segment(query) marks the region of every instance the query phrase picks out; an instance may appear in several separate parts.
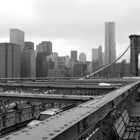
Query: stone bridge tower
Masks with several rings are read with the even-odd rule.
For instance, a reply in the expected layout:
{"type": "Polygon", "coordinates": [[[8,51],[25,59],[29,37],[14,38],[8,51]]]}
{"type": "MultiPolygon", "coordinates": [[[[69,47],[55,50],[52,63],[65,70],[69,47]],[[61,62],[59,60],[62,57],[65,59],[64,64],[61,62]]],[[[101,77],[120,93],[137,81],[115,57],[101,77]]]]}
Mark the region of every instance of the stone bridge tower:
{"type": "Polygon", "coordinates": [[[130,44],[132,42],[131,46],[130,47],[130,70],[131,76],[138,76],[139,75],[138,70],[138,58],[140,51],[140,35],[131,35],[129,36],[130,40],[130,44]]]}

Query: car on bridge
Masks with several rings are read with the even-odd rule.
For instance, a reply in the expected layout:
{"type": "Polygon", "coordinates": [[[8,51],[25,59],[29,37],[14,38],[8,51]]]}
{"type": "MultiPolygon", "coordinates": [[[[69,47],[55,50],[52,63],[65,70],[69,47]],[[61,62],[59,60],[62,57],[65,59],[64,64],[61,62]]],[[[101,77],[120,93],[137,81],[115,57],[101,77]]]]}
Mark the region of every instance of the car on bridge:
{"type": "Polygon", "coordinates": [[[122,86],[123,86],[123,84],[117,83],[100,83],[97,85],[102,86],[111,86],[118,87],[118,88],[122,86]]]}
{"type": "Polygon", "coordinates": [[[109,83],[100,83],[97,85],[102,86],[111,86],[111,84],[109,83]]]}
{"type": "Polygon", "coordinates": [[[62,113],[62,110],[57,108],[51,108],[53,109],[49,109],[40,113],[36,119],[27,124],[28,127],[34,127],[38,125],[39,125],[40,122],[53,116],[60,113],[61,111],[62,113]]]}

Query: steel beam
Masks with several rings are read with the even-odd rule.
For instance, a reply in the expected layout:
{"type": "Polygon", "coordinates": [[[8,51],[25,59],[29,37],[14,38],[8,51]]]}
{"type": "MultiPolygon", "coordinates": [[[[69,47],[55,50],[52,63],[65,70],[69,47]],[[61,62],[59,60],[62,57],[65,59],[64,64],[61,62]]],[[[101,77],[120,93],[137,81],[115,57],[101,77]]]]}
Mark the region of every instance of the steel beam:
{"type": "Polygon", "coordinates": [[[3,92],[5,93],[0,93],[0,99],[7,100],[18,100],[23,101],[21,100],[31,101],[46,102],[79,102],[88,101],[95,98],[91,97],[93,96],[89,96],[73,95],[58,95],[52,94],[54,95],[48,94],[50,95],[46,94],[37,94],[21,93],[15,93],[13,92],[9,93],[3,92]]]}
{"type": "Polygon", "coordinates": [[[77,140],[87,131],[92,128],[101,120],[111,111],[113,110],[114,106],[116,106],[119,104],[130,95],[134,95],[135,96],[137,88],[140,86],[140,81],[133,83],[122,88],[111,92],[105,95],[104,96],[104,97],[89,101],[78,106],[74,108],[61,113],[42,122],[37,126],[31,129],[30,128],[26,128],[23,130],[17,132],[6,137],[1,139],[2,140],[6,139],[15,140],[40,140],[44,139],[49,140],[77,140]]]}
{"type": "Polygon", "coordinates": [[[95,90],[97,89],[100,90],[98,89],[103,90],[112,90],[118,88],[118,87],[114,85],[108,86],[100,86],[97,84],[88,84],[86,85],[82,84],[78,84],[72,83],[74,84],[68,83],[53,83],[37,82],[30,82],[26,83],[0,83],[0,87],[4,87],[9,88],[7,87],[22,88],[38,88],[53,89],[73,89],[73,90],[77,89],[75,90],[80,89],[87,89],[91,90],[89,89],[93,90],[93,89],[95,90]]]}

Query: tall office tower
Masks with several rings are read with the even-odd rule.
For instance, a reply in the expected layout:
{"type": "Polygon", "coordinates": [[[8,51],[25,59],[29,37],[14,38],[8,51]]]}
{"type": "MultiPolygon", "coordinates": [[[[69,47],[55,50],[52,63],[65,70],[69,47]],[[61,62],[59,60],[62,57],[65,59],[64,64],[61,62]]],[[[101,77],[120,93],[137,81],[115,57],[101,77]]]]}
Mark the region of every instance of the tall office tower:
{"type": "Polygon", "coordinates": [[[34,50],[34,43],[29,41],[26,41],[25,44],[24,49],[30,49],[34,50]]]}
{"type": "Polygon", "coordinates": [[[14,29],[10,29],[10,43],[14,43],[15,44],[20,45],[21,51],[22,53],[24,46],[24,32],[18,29],[12,28],[14,29]]]}
{"type": "Polygon", "coordinates": [[[58,53],[54,52],[52,54],[46,57],[47,62],[50,61],[54,62],[54,68],[58,68],[58,53]]]}
{"type": "Polygon", "coordinates": [[[92,48],[92,62],[97,62],[99,57],[99,52],[97,48],[92,48]]]}
{"type": "Polygon", "coordinates": [[[65,64],[66,68],[70,68],[70,60],[71,60],[69,56],[65,56],[65,64]]]}
{"type": "Polygon", "coordinates": [[[102,52],[102,60],[104,66],[105,64],[105,52],[102,52]]]}
{"type": "Polygon", "coordinates": [[[79,62],[76,60],[71,59],[69,62],[70,66],[69,64],[69,67],[71,71],[71,77],[75,76],[74,75],[74,66],[79,62]]]}
{"type": "Polygon", "coordinates": [[[102,67],[103,63],[102,58],[102,47],[100,44],[99,48],[93,48],[92,51],[92,57],[93,71],[94,71],[102,67]]]}
{"type": "Polygon", "coordinates": [[[79,62],[83,62],[85,65],[86,61],[86,54],[82,52],[82,53],[79,54],[79,62]]]}
{"type": "Polygon", "coordinates": [[[19,45],[18,45],[11,43],[0,43],[0,78],[19,78],[20,76],[20,52],[21,54],[20,49],[19,45]]]}
{"type": "Polygon", "coordinates": [[[71,59],[73,60],[77,60],[77,51],[76,50],[72,50],[71,53],[71,59]]]}
{"type": "Polygon", "coordinates": [[[34,43],[30,42],[25,42],[25,46],[22,53],[21,60],[21,65],[22,63],[21,68],[21,77],[35,77],[36,75],[36,60],[35,56],[34,43]]]}
{"type": "Polygon", "coordinates": [[[36,46],[37,50],[37,53],[43,53],[47,56],[49,56],[52,52],[52,42],[48,41],[43,41],[38,45],[36,46]]]}
{"type": "Polygon", "coordinates": [[[37,51],[36,64],[36,76],[39,77],[46,77],[48,72],[48,69],[46,57],[50,55],[51,55],[52,51],[52,43],[49,41],[43,41],[38,45],[36,47],[37,51]]]}
{"type": "Polygon", "coordinates": [[[73,73],[74,77],[83,77],[84,76],[86,71],[87,71],[87,65],[82,63],[79,63],[74,65],[74,69],[73,73]]]}
{"type": "Polygon", "coordinates": [[[105,64],[108,64],[112,62],[116,59],[116,51],[115,36],[115,22],[105,22],[105,64]]]}
{"type": "Polygon", "coordinates": [[[102,54],[102,46],[100,45],[98,49],[98,66],[100,69],[103,65],[102,54]]]}
{"type": "Polygon", "coordinates": [[[99,56],[99,52],[98,48],[96,49],[97,48],[92,48],[92,72],[96,71],[98,68],[98,62],[99,56]]]}
{"type": "Polygon", "coordinates": [[[58,69],[65,69],[66,68],[65,63],[65,57],[61,56],[63,57],[58,57],[58,69]]]}
{"type": "Polygon", "coordinates": [[[90,73],[92,72],[92,63],[91,61],[88,65],[87,63],[87,72],[90,73]]]}

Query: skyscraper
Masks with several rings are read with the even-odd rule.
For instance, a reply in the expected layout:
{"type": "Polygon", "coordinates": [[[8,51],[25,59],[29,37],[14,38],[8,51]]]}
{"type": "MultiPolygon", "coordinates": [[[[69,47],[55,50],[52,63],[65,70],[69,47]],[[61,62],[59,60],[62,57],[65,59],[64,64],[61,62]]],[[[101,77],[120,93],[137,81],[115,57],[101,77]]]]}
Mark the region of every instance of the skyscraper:
{"type": "Polygon", "coordinates": [[[103,65],[102,54],[102,46],[100,44],[98,51],[98,57],[99,55],[98,60],[98,65],[100,69],[103,65]]]}
{"type": "Polygon", "coordinates": [[[18,45],[11,43],[0,43],[0,78],[19,78],[20,76],[20,52],[21,54],[20,49],[19,45],[18,45]]]}
{"type": "Polygon", "coordinates": [[[34,51],[34,43],[30,41],[26,41],[25,44],[24,49],[33,49],[34,51]]]}
{"type": "Polygon", "coordinates": [[[83,62],[85,65],[86,61],[86,54],[82,52],[82,53],[79,54],[79,62],[83,62]]]}
{"type": "Polygon", "coordinates": [[[65,56],[65,64],[66,68],[70,68],[70,57],[69,56],[65,56]]]}
{"type": "Polygon", "coordinates": [[[52,42],[48,41],[43,41],[38,45],[36,46],[37,50],[37,53],[43,53],[47,56],[49,56],[52,52],[52,42]]]}
{"type": "Polygon", "coordinates": [[[102,60],[104,66],[105,64],[105,52],[102,52],[102,60]]]}
{"type": "Polygon", "coordinates": [[[93,71],[94,71],[102,67],[103,63],[102,58],[102,47],[100,44],[99,48],[93,48],[92,51],[92,57],[93,71]]]}
{"type": "Polygon", "coordinates": [[[35,56],[34,43],[32,42],[25,42],[25,46],[22,53],[21,60],[21,65],[22,63],[21,68],[21,77],[35,77],[36,75],[36,61],[35,56]]]}
{"type": "Polygon", "coordinates": [[[52,51],[52,43],[49,41],[43,41],[38,45],[36,47],[37,51],[36,64],[36,76],[39,77],[46,77],[48,72],[47,60],[47,56],[51,55],[52,51]]]}
{"type": "Polygon", "coordinates": [[[10,43],[13,43],[19,45],[21,49],[21,53],[23,51],[24,47],[24,32],[18,29],[12,28],[14,29],[10,29],[10,43]]]}
{"type": "Polygon", "coordinates": [[[58,68],[58,53],[54,52],[52,54],[46,57],[47,62],[48,61],[50,61],[54,62],[54,68],[58,68]]]}
{"type": "Polygon", "coordinates": [[[98,48],[92,48],[92,62],[94,62],[98,61],[99,55],[99,53],[98,48]]]}
{"type": "Polygon", "coordinates": [[[65,69],[66,65],[65,67],[65,57],[63,55],[62,57],[58,57],[58,61],[57,59],[58,63],[57,61],[58,65],[58,69],[65,69]]]}
{"type": "Polygon", "coordinates": [[[83,77],[84,76],[87,69],[87,65],[82,63],[78,63],[74,65],[74,69],[73,74],[74,77],[83,77]]]}
{"type": "Polygon", "coordinates": [[[77,51],[76,50],[72,50],[71,53],[71,59],[73,60],[77,60],[77,51]]]}
{"type": "Polygon", "coordinates": [[[115,36],[115,22],[105,22],[105,64],[108,64],[112,62],[116,59],[116,51],[115,36]]]}

